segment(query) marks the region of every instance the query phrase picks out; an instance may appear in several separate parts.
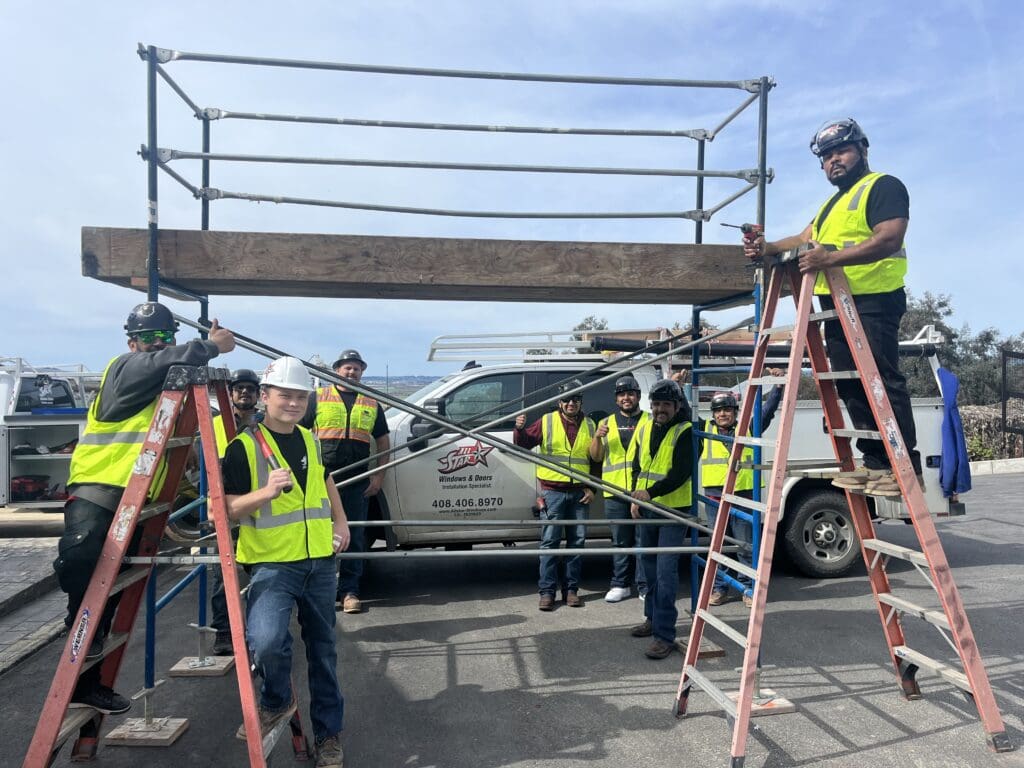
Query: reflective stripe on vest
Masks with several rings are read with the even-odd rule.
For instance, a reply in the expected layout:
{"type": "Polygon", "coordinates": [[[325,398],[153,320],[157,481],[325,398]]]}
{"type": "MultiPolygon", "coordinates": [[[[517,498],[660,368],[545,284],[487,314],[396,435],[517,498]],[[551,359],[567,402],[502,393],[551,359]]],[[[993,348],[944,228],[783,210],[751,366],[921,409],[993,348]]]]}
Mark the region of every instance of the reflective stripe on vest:
{"type": "Polygon", "coordinates": [[[369,444],[372,439],[372,432],[377,416],[379,406],[376,400],[357,394],[350,414],[335,386],[317,388],[316,418],[313,429],[319,440],[338,440],[349,439],[369,444]]]}
{"type": "MultiPolygon", "coordinates": [[[[569,446],[566,432],[559,411],[544,414],[542,418],[542,438],[540,446],[539,455],[548,460],[565,466],[583,474],[588,474],[590,465],[588,449],[593,434],[596,428],[593,421],[587,417],[581,419],[574,444],[569,446]]],[[[569,476],[537,464],[536,477],[541,480],[552,482],[574,483],[579,482],[569,476]]]]}
{"type": "MultiPolygon", "coordinates": [[[[867,204],[871,188],[884,174],[874,172],[866,175],[840,196],[819,228],[818,221],[828,202],[820,208],[815,218],[812,230],[812,239],[822,244],[845,248],[862,242],[873,235],[866,216],[867,204]]],[[[847,266],[843,268],[854,295],[890,292],[904,286],[904,280],[907,270],[907,257],[905,248],[901,243],[901,248],[890,256],[871,263],[847,266]]],[[[816,279],[814,294],[825,295],[830,293],[824,273],[819,272],[816,279]]]]}
{"type": "MultiPolygon", "coordinates": [[[[333,552],[333,527],[330,504],[318,443],[310,431],[297,426],[305,442],[308,467],[306,486],[303,490],[296,482],[291,491],[280,495],[240,520],[236,557],[239,563],[288,562],[330,556],[333,552]]],[[[244,431],[236,438],[244,447],[249,466],[252,492],[267,485],[271,465],[257,448],[252,434],[244,431]]],[[[289,467],[274,438],[261,424],[257,428],[261,430],[280,466],[289,467]]]]}
{"type": "MultiPolygon", "coordinates": [[[[636,485],[637,490],[646,490],[655,483],[666,478],[671,470],[675,447],[679,439],[689,439],[688,433],[691,427],[690,422],[673,425],[664,437],[655,456],[651,457],[651,441],[653,420],[638,429],[638,433],[634,439],[639,451],[640,471],[636,485]]],[[[665,495],[653,498],[653,501],[672,508],[681,508],[690,506],[692,501],[692,472],[691,478],[678,488],[665,495]]]]}
{"type": "MultiPolygon", "coordinates": [[[[121,421],[111,422],[99,420],[97,416],[105,383],[111,367],[118,357],[108,363],[102,378],[99,391],[89,409],[85,429],[72,455],[68,484],[96,483],[119,487],[126,487],[140,453],[140,448],[148,433],[157,404],[160,399],[159,395],[137,413],[121,421]]],[[[162,488],[166,475],[166,462],[162,461],[155,471],[148,498],[153,499],[162,488]]]]}
{"type": "MultiPolygon", "coordinates": [[[[705,439],[703,451],[701,457],[701,484],[704,489],[724,487],[727,474],[731,445],[722,442],[714,439],[705,439]]],[[[753,469],[742,469],[738,472],[734,491],[753,490],[753,469]]],[[[753,462],[753,449],[748,447],[743,449],[740,461],[753,462]]],[[[709,424],[707,431],[713,434],[721,434],[717,424],[709,424]]]]}
{"type": "MultiPolygon", "coordinates": [[[[636,442],[636,431],[651,418],[646,412],[641,411],[636,427],[630,438],[630,444],[624,447],[621,442],[621,438],[615,413],[605,419],[600,423],[607,423],[609,428],[608,435],[603,439],[604,447],[604,462],[602,468],[602,480],[606,483],[618,486],[628,492],[631,488],[632,463],[636,442]]],[[[607,498],[612,498],[612,494],[606,491],[603,495],[607,498]]]]}

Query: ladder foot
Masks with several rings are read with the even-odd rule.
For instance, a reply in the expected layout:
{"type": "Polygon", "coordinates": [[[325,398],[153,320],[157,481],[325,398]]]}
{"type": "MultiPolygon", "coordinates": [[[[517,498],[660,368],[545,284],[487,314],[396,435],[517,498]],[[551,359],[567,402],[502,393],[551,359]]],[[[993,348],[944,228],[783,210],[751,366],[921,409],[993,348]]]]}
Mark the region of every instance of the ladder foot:
{"type": "Polygon", "coordinates": [[[730,768],[743,768],[745,756],[732,756],[730,763],[730,768]]]}
{"type": "Polygon", "coordinates": [[[899,663],[900,669],[900,679],[901,691],[904,697],[909,701],[920,700],[922,696],[918,682],[916,680],[916,674],[919,668],[916,664],[905,664],[901,659],[899,663]]]}
{"type": "Polygon", "coordinates": [[[682,718],[686,715],[688,700],[689,690],[687,690],[673,702],[673,715],[677,718],[682,718]]]}
{"type": "Polygon", "coordinates": [[[989,734],[988,739],[989,747],[996,752],[1007,752],[1015,750],[1013,743],[1009,740],[1008,736],[1004,731],[999,733],[989,734]]]}
{"type": "Polygon", "coordinates": [[[289,722],[291,732],[292,746],[295,760],[300,761],[308,761],[312,759],[312,753],[308,739],[304,735],[298,713],[296,710],[289,722]]]}
{"type": "Polygon", "coordinates": [[[95,760],[97,751],[98,741],[97,737],[90,736],[79,738],[75,743],[70,758],[70,762],[89,762],[95,760]]]}

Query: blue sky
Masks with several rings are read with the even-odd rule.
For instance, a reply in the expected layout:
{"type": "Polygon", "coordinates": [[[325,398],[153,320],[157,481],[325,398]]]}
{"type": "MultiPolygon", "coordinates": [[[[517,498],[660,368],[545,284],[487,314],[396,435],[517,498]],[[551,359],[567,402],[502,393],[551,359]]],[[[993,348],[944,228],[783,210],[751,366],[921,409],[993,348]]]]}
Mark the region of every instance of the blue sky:
{"type": "MultiPolygon", "coordinates": [[[[0,355],[20,355],[34,362],[82,362],[96,369],[125,348],[120,330],[126,312],[142,295],[81,277],[81,226],[145,227],[146,171],[136,152],[145,139],[145,69],[135,52],[138,41],[181,50],[360,63],[503,71],[733,80],[769,75],[779,83],[770,96],[768,161],[777,176],[767,192],[769,238],[800,231],[830,190],[806,145],[818,124],[833,116],[855,116],[870,136],[872,168],[900,176],[911,192],[909,289],[952,294],[957,323],[1014,334],[1024,330],[1018,308],[1024,287],[1013,237],[1022,227],[1013,152],[1021,145],[1023,60],[1019,50],[1024,13],[1012,2],[713,2],[664,1],[350,2],[282,3],[31,3],[2,0],[0,75],[7,113],[0,139],[0,170],[6,183],[0,215],[4,292],[0,307],[0,355]]],[[[694,92],[323,73],[178,62],[167,69],[202,107],[384,119],[539,125],[680,128],[713,127],[741,101],[740,92],[694,92]]],[[[358,346],[376,374],[446,373],[448,367],[425,362],[428,342],[441,333],[566,329],[586,315],[604,316],[614,328],[667,326],[689,319],[689,307],[506,304],[213,297],[212,311],[225,325],[301,356],[331,357],[340,348],[358,346]]],[[[688,180],[426,171],[216,165],[213,185],[233,190],[422,206],[524,210],[667,210],[693,207],[693,186],[688,180]]],[[[324,156],[579,165],[695,167],[694,143],[687,140],[503,135],[301,126],[225,121],[213,125],[214,150],[324,156]]],[[[541,221],[454,219],[225,201],[212,204],[213,229],[575,240],[692,241],[693,225],[677,221],[541,221]]],[[[750,111],[708,146],[708,168],[753,167],[754,113],[750,111]]],[[[161,146],[198,150],[199,126],[170,92],[161,87],[161,146]]],[[[199,228],[199,204],[162,174],[160,220],[168,228],[199,228]]],[[[706,225],[706,243],[735,241],[717,222],[753,220],[755,198],[749,194],[706,225]]],[[[736,190],[736,184],[709,184],[708,202],[736,190]]],[[[262,366],[250,353],[233,353],[226,364],[262,366]]],[[[174,168],[197,181],[198,163],[181,163],[174,168]]],[[[194,306],[168,302],[178,312],[194,316],[194,306]]],[[[739,312],[715,318],[721,325],[740,318],[739,312]]]]}

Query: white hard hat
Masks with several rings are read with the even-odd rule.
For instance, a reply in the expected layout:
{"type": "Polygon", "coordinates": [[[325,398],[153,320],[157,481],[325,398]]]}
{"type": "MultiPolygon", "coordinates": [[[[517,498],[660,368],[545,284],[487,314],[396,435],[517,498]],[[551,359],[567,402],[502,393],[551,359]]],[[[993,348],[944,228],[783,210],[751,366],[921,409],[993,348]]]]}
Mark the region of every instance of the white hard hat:
{"type": "Polygon", "coordinates": [[[302,361],[294,357],[286,356],[272,361],[265,370],[261,382],[263,386],[272,386],[308,392],[312,392],[313,388],[311,379],[302,361]]]}

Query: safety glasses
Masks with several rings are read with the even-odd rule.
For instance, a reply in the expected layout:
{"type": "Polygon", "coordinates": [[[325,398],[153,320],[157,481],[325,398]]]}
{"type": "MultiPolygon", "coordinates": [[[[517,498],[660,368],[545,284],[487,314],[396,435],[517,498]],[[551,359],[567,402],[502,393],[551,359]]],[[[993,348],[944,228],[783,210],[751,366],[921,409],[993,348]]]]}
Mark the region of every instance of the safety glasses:
{"type": "Polygon", "coordinates": [[[144,344],[152,344],[158,341],[169,343],[174,341],[176,332],[167,330],[155,330],[153,331],[142,331],[135,334],[135,337],[144,344]]]}
{"type": "Polygon", "coordinates": [[[582,402],[582,395],[573,395],[565,398],[560,398],[560,402],[565,403],[571,402],[575,402],[579,403],[582,402]]]}
{"type": "Polygon", "coordinates": [[[237,393],[251,393],[253,394],[257,392],[257,387],[251,384],[237,384],[232,387],[232,390],[237,393]]]}

